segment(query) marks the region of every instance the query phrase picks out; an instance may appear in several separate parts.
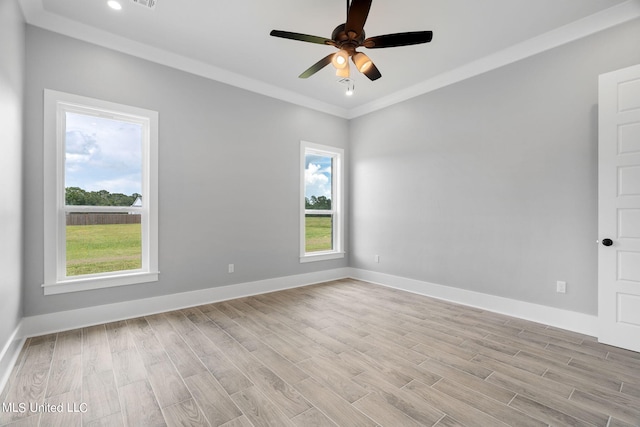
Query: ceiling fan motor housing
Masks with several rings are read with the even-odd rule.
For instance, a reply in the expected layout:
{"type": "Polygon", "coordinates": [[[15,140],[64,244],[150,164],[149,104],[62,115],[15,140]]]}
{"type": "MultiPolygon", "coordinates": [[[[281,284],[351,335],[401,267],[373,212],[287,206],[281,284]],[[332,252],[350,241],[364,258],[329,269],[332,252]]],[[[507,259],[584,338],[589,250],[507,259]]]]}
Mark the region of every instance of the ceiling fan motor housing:
{"type": "Polygon", "coordinates": [[[337,47],[340,49],[346,50],[348,52],[352,55],[355,53],[355,49],[363,43],[365,39],[365,33],[364,29],[358,34],[351,32],[351,34],[347,34],[345,31],[346,24],[340,24],[333,30],[331,38],[335,42],[337,47]]]}

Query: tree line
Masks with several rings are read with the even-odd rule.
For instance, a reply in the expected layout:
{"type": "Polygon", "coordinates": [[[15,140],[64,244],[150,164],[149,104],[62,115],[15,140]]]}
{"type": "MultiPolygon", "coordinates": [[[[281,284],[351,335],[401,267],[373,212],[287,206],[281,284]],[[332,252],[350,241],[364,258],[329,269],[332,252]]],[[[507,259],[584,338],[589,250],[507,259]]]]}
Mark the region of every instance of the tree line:
{"type": "Polygon", "coordinates": [[[312,196],[309,198],[305,196],[305,209],[330,210],[331,208],[331,200],[325,196],[312,196]]]}
{"type": "Polygon", "coordinates": [[[135,201],[137,197],[142,195],[135,193],[129,196],[121,193],[111,193],[107,190],[93,191],[89,192],[79,187],[67,187],[65,190],[65,199],[66,205],[85,206],[131,206],[135,201]]]}
{"type": "MultiPolygon", "coordinates": [[[[111,193],[107,190],[93,191],[89,192],[79,187],[67,187],[65,190],[65,199],[66,205],[81,206],[131,206],[141,194],[135,193],[129,196],[121,193],[111,193]]],[[[331,200],[325,196],[313,196],[309,197],[305,197],[305,209],[327,210],[331,210],[331,200]]]]}

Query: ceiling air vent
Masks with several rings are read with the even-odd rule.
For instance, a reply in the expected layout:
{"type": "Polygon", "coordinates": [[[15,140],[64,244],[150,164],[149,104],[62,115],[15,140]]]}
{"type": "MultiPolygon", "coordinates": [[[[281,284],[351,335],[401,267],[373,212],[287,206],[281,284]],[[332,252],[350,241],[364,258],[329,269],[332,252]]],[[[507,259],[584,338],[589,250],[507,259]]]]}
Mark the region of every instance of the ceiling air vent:
{"type": "Polygon", "coordinates": [[[130,0],[134,3],[145,7],[152,10],[155,8],[156,4],[156,0],[130,0]]]}

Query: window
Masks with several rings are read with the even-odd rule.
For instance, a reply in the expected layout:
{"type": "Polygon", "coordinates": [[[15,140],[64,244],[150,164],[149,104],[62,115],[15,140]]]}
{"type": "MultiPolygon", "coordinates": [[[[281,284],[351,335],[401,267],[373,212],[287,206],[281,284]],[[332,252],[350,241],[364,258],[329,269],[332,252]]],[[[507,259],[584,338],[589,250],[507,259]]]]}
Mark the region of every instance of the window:
{"type": "Polygon", "coordinates": [[[302,196],[301,205],[301,241],[300,258],[301,262],[305,262],[340,258],[344,257],[343,242],[342,182],[343,176],[343,149],[315,144],[303,141],[301,145],[301,192],[302,196]]]}
{"type": "Polygon", "coordinates": [[[157,136],[158,116],[156,112],[45,89],[44,159],[45,269],[44,294],[48,295],[154,281],[158,280],[157,247],[157,136]]]}

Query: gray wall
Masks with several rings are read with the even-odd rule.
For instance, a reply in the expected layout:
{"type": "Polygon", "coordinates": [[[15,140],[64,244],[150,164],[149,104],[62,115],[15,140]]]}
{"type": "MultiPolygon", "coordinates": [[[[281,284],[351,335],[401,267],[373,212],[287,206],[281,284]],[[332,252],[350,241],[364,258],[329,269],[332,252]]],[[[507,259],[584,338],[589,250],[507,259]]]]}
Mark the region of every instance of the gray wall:
{"type": "Polygon", "coordinates": [[[592,314],[597,313],[597,75],[640,62],[636,41],[640,38],[640,22],[633,22],[351,121],[341,119],[258,95],[36,28],[27,26],[27,65],[26,92],[24,312],[27,316],[347,266],[367,269],[592,314]],[[42,92],[46,88],[158,110],[160,115],[160,282],[155,283],[45,297],[42,293],[42,92]],[[298,156],[300,139],[348,148],[350,203],[348,259],[308,264],[298,263],[298,156]],[[555,294],[556,279],[568,281],[568,294],[555,294]],[[237,273],[227,274],[227,263],[235,263],[237,273]],[[379,265],[372,261],[375,253],[381,256],[379,265]]]}
{"type": "Polygon", "coordinates": [[[597,314],[597,75],[640,62],[640,22],[635,21],[351,121],[350,130],[351,165],[351,266],[590,314],[597,314]],[[557,279],[569,283],[566,296],[554,292],[557,279]],[[373,262],[375,253],[381,256],[379,265],[373,262]]]}
{"type": "Polygon", "coordinates": [[[346,148],[348,137],[348,121],[276,100],[33,27],[27,26],[25,219],[27,225],[25,233],[25,312],[27,316],[278,277],[347,266],[349,259],[299,264],[299,143],[303,140],[346,148]],[[151,109],[159,112],[159,246],[160,282],[45,297],[40,286],[43,281],[43,92],[45,88],[151,109]],[[234,262],[236,273],[229,274],[226,267],[234,262]]]}
{"type": "MultiPolygon", "coordinates": [[[[8,341],[16,329],[22,316],[22,226],[23,222],[22,193],[22,177],[23,139],[22,128],[25,40],[25,27],[21,12],[16,0],[2,0],[0,4],[0,49],[2,60],[0,60],[0,153],[0,201],[0,357],[5,344],[10,344],[9,351],[15,350],[8,341]]],[[[0,359],[0,373],[5,372],[5,367],[0,359]]]]}

